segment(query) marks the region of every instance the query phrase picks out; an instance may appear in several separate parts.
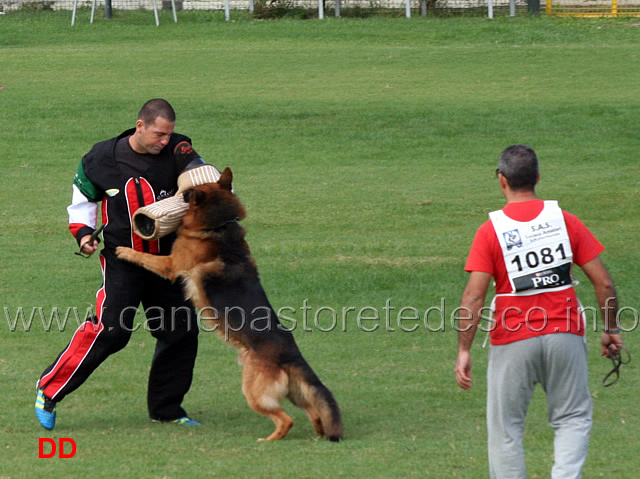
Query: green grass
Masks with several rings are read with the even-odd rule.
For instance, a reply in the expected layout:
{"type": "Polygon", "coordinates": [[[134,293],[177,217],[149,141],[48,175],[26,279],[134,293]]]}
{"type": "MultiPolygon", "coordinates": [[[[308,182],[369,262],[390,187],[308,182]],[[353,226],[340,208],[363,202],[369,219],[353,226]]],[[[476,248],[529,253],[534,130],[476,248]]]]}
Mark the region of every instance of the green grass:
{"type": "MultiPolygon", "coordinates": [[[[640,95],[639,29],[632,20],[575,20],[544,18],[387,19],[259,22],[240,17],[227,24],[217,15],[181,12],[177,26],[166,18],[155,28],[151,12],[127,12],[89,26],[86,14],[71,28],[68,15],[0,15],[0,146],[3,177],[0,218],[0,303],[14,318],[17,308],[50,310],[91,307],[100,278],[97,261],[78,258],[66,224],[71,180],[80,158],[94,143],[131,127],[140,104],[152,97],[167,97],[178,111],[177,130],[192,136],[196,150],[214,165],[233,167],[236,191],[247,208],[248,238],[273,306],[295,308],[296,336],[304,355],[335,394],[343,410],[346,440],[338,445],[316,440],[303,414],[287,406],[297,423],[285,442],[261,445],[254,440],[271,432],[271,422],[249,410],[243,398],[234,352],[212,335],[202,335],[194,385],[184,405],[204,426],[193,430],[150,424],[146,415],[146,378],[154,345],[149,334],[136,332],[127,348],[104,363],[83,387],[59,405],[58,427],[48,435],[33,418],[34,383],[41,372],[70,339],[73,329],[45,331],[37,317],[30,330],[10,330],[4,309],[0,322],[0,432],[0,477],[392,477],[475,478],[487,476],[484,415],[486,350],[474,348],[474,390],[459,391],[453,376],[456,336],[447,317],[457,305],[467,277],[462,269],[475,229],[503,202],[493,173],[501,150],[516,141],[532,145],[540,155],[542,179],[537,192],[581,217],[608,249],[602,257],[615,278],[623,307],[636,308],[639,295],[640,165],[637,160],[640,95]],[[403,306],[425,312],[444,303],[445,331],[402,332],[396,316],[403,306]],[[63,460],[38,459],[38,437],[73,437],[79,449],[75,458],[63,460]],[[331,331],[330,307],[339,312],[348,307],[379,312],[381,319],[359,327],[352,312],[331,331]],[[302,305],[309,305],[309,333],[302,328],[302,305]],[[392,309],[389,329],[384,318],[387,299],[392,309]]],[[[636,477],[639,421],[634,405],[640,381],[635,363],[623,368],[620,384],[606,390],[599,385],[610,364],[599,358],[598,333],[588,335],[595,413],[586,477],[636,477]]],[[[529,415],[526,440],[529,477],[548,477],[552,462],[552,433],[546,422],[544,395],[537,390],[529,415]]],[[[596,303],[589,282],[578,271],[580,297],[587,306],[596,303]]],[[[632,315],[628,313],[626,343],[633,353],[637,342],[632,315]]],[[[434,310],[429,323],[436,329],[438,317],[434,310]]]]}

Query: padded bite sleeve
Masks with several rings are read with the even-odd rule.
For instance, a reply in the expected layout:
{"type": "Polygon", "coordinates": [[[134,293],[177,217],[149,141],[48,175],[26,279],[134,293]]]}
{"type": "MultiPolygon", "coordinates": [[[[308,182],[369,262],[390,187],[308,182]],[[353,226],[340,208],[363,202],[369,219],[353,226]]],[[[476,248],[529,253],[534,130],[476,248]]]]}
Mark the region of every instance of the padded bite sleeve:
{"type": "Polygon", "coordinates": [[[176,195],[138,209],[133,216],[133,227],[136,234],[145,240],[155,240],[173,232],[178,229],[190,205],[184,201],[183,192],[189,189],[207,183],[217,182],[221,173],[211,165],[206,164],[186,171],[178,177],[178,191],[176,195]]]}

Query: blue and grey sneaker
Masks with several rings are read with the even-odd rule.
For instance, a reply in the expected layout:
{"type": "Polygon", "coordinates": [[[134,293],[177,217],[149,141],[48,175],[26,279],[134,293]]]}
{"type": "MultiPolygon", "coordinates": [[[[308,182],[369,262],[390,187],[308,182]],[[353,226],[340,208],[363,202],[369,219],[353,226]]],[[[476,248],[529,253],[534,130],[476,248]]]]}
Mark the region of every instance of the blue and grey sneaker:
{"type": "Polygon", "coordinates": [[[43,389],[38,388],[35,406],[35,413],[39,422],[45,429],[50,430],[54,429],[56,418],[56,403],[52,400],[44,395],[43,389]]]}
{"type": "Polygon", "coordinates": [[[174,424],[190,426],[200,426],[201,424],[197,421],[193,420],[186,416],[173,420],[152,419],[152,423],[174,424]]]}
{"type": "Polygon", "coordinates": [[[177,419],[169,422],[174,423],[181,425],[192,426],[200,426],[201,424],[197,421],[193,420],[186,416],[177,419]]]}

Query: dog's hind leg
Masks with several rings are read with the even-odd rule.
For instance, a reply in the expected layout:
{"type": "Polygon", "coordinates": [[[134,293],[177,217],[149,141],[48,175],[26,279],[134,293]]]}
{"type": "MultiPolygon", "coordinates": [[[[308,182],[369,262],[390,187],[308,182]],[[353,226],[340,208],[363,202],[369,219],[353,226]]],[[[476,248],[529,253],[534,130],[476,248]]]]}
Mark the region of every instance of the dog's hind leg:
{"type": "Polygon", "coordinates": [[[254,410],[269,417],[276,424],[276,428],[271,435],[265,438],[259,438],[258,441],[270,441],[283,439],[287,434],[293,425],[293,420],[282,408],[272,409],[266,409],[258,407],[259,408],[254,407],[254,410]]]}
{"type": "Polygon", "coordinates": [[[313,426],[316,432],[320,437],[325,435],[324,429],[321,418],[311,405],[309,405],[304,408],[306,414],[313,426]]]}
{"type": "Polygon", "coordinates": [[[243,366],[243,382],[242,389],[250,407],[255,411],[270,418],[274,423],[276,427],[272,434],[265,438],[260,438],[259,441],[269,441],[281,439],[285,437],[293,425],[293,419],[282,409],[280,402],[286,395],[288,391],[288,378],[286,373],[275,366],[268,365],[259,360],[247,359],[243,366]]]}
{"type": "Polygon", "coordinates": [[[288,396],[289,400],[296,406],[304,410],[313,427],[319,436],[324,436],[325,434],[321,418],[317,411],[313,408],[312,404],[305,398],[309,395],[309,391],[304,391],[300,388],[308,388],[307,384],[298,384],[290,376],[290,393],[288,396]]]}
{"type": "Polygon", "coordinates": [[[317,433],[322,436],[326,436],[329,441],[338,442],[343,438],[342,422],[339,408],[332,394],[320,381],[305,361],[301,358],[296,364],[292,364],[287,368],[288,372],[290,392],[288,398],[297,406],[305,410],[317,433]]]}

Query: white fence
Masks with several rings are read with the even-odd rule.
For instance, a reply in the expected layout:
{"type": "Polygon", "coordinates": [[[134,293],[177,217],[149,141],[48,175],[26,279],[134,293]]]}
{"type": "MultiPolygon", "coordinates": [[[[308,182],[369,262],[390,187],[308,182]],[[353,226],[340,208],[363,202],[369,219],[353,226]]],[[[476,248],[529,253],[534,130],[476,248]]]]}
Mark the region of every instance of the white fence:
{"type": "MultiPolygon", "coordinates": [[[[377,8],[405,10],[409,8],[415,11],[421,11],[426,4],[426,0],[325,0],[322,5],[318,5],[318,0],[284,0],[288,6],[315,9],[320,7],[332,16],[336,10],[352,8],[377,8]]],[[[252,6],[257,0],[174,0],[178,12],[182,10],[191,10],[212,11],[229,9],[234,10],[247,10],[252,11],[252,6]]],[[[18,10],[25,7],[31,10],[74,10],[74,0],[0,0],[0,11],[9,12],[18,10]]],[[[495,9],[509,6],[511,0],[437,0],[437,8],[454,9],[487,8],[491,3],[495,9]]],[[[154,9],[154,0],[112,0],[112,8],[121,10],[154,9]]],[[[170,0],[156,0],[157,9],[172,9],[170,0]]],[[[77,0],[77,8],[92,6],[93,0],[77,0]]],[[[515,0],[513,4],[519,9],[527,9],[527,0],[515,0]]],[[[96,0],[96,8],[101,10],[104,6],[104,0],[96,0]]],[[[272,0],[267,0],[268,5],[272,0]]]]}

